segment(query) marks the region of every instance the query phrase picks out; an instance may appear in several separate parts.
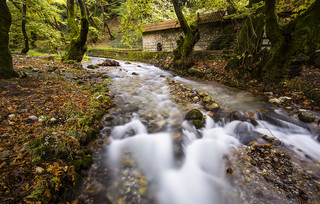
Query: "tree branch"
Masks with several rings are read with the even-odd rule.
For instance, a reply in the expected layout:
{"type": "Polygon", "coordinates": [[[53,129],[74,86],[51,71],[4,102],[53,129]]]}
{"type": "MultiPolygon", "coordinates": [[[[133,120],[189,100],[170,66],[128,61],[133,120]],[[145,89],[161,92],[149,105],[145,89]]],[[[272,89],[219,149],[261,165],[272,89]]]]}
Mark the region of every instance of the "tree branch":
{"type": "Polygon", "coordinates": [[[191,30],[191,29],[186,20],[181,10],[181,7],[179,5],[178,0],[172,0],[172,1],[174,8],[176,14],[179,22],[182,29],[185,34],[192,31],[191,30]]]}

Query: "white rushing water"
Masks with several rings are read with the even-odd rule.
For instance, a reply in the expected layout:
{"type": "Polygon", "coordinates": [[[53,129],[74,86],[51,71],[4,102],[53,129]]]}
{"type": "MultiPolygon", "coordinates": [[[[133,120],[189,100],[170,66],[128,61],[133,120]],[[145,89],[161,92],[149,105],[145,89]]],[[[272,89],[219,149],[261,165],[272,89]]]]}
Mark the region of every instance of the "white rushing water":
{"type": "MultiPolygon", "coordinates": [[[[129,153],[146,176],[156,187],[156,199],[159,204],[184,204],[239,203],[236,199],[232,197],[233,190],[225,178],[225,156],[240,145],[240,141],[254,132],[277,138],[289,146],[301,156],[308,155],[315,160],[320,160],[320,145],[309,131],[304,128],[285,121],[277,121],[281,125],[276,125],[264,120],[257,120],[259,125],[255,126],[248,122],[234,121],[226,124],[216,123],[208,115],[205,127],[198,132],[188,121],[184,121],[184,113],[179,106],[170,99],[169,89],[166,84],[166,77],[174,78],[171,74],[156,67],[141,63],[126,64],[120,60],[120,68],[110,68],[107,72],[111,77],[112,90],[116,95],[115,100],[116,108],[124,114],[131,114],[132,116],[129,122],[113,127],[111,134],[111,143],[108,148],[109,163],[115,169],[120,166],[123,155],[129,153]],[[177,123],[181,124],[182,130],[181,134],[184,157],[181,165],[177,165],[174,155],[174,136],[177,130],[173,128],[177,123]],[[165,127],[158,131],[149,132],[146,124],[153,123],[165,127]]],[[[181,82],[191,85],[199,90],[208,92],[223,107],[237,110],[237,106],[242,111],[247,108],[254,112],[264,105],[247,92],[235,91],[216,84],[201,83],[176,77],[181,82]]],[[[93,58],[91,63],[95,64],[104,59],[93,58]]]]}

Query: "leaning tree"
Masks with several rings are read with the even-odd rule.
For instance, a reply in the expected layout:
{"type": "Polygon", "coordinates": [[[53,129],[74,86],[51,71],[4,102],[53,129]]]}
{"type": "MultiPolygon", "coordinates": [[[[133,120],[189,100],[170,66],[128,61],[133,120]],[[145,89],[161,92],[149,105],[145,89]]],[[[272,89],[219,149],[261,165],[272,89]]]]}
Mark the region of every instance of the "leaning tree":
{"type": "Polygon", "coordinates": [[[8,78],[12,77],[17,76],[17,73],[13,70],[12,57],[8,46],[9,44],[9,31],[11,24],[11,15],[6,3],[6,0],[0,0],[0,51],[0,78],[8,78]]]}
{"type": "Polygon", "coordinates": [[[186,70],[191,67],[193,66],[193,51],[195,44],[199,41],[200,37],[200,33],[197,26],[197,22],[191,25],[188,24],[183,14],[178,0],[172,0],[172,3],[179,22],[182,30],[185,36],[181,36],[179,40],[177,40],[177,48],[174,50],[173,55],[173,59],[175,67],[182,70],[186,70]]]}

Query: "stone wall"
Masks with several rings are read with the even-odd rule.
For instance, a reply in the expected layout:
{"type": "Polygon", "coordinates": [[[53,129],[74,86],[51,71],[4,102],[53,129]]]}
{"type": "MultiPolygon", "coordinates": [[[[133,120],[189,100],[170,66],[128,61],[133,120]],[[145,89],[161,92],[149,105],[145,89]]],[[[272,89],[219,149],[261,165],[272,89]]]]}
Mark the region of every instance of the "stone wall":
{"type": "MultiPolygon", "coordinates": [[[[237,38],[235,34],[239,31],[241,22],[229,21],[224,22],[219,22],[203,24],[199,25],[200,36],[200,40],[195,46],[194,50],[199,51],[210,50],[210,44],[223,36],[229,36],[233,39],[237,38]],[[230,33],[224,31],[229,27],[234,27],[230,33]]],[[[159,51],[159,44],[161,44],[161,51],[173,51],[176,47],[176,40],[180,37],[178,36],[183,36],[183,31],[180,28],[174,29],[156,31],[143,33],[142,39],[143,43],[143,51],[159,51]]]]}

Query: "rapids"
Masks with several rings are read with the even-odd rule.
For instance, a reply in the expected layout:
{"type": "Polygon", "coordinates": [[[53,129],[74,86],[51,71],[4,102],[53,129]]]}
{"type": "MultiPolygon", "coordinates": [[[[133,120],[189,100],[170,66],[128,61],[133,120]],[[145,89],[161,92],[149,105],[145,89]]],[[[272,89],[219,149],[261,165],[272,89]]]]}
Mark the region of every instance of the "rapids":
{"type": "MultiPolygon", "coordinates": [[[[316,140],[316,135],[311,126],[299,123],[294,119],[283,120],[280,116],[284,115],[279,109],[271,114],[259,112],[263,109],[267,109],[268,105],[258,98],[247,92],[233,89],[214,83],[210,83],[177,77],[168,72],[151,65],[136,62],[129,64],[119,60],[120,66],[116,68],[103,67],[93,71],[107,72],[110,77],[110,90],[115,94],[114,101],[116,105],[107,115],[111,120],[101,132],[105,142],[99,154],[95,156],[95,161],[86,181],[83,188],[92,190],[92,186],[99,184],[100,187],[94,187],[96,194],[88,196],[88,203],[144,203],[177,204],[243,203],[245,202],[226,178],[226,164],[229,155],[235,150],[251,141],[263,142],[257,135],[261,134],[278,139],[305,160],[320,161],[320,144],[316,140]],[[215,122],[199,104],[189,104],[181,105],[172,100],[166,78],[171,78],[181,83],[195,88],[197,92],[207,92],[223,109],[245,113],[246,111],[255,112],[256,124],[245,121],[215,122]],[[205,127],[197,131],[190,121],[184,120],[186,111],[197,107],[206,115],[205,127]],[[101,165],[110,173],[93,173],[98,170],[101,165]]],[[[105,59],[92,57],[91,65],[100,63],[105,59]]],[[[84,64],[85,68],[89,64],[84,64]]],[[[266,198],[265,203],[269,203],[266,198]]]]}

